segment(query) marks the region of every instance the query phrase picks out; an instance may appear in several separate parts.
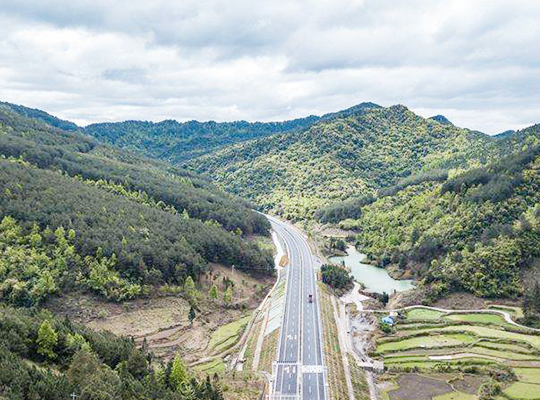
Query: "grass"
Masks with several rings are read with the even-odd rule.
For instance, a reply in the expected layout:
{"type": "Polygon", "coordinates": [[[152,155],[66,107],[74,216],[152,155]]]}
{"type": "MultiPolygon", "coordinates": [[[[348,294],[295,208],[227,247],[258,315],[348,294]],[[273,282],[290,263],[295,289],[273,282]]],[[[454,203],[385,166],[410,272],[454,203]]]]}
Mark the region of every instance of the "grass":
{"type": "Polygon", "coordinates": [[[540,385],[530,383],[516,382],[511,385],[505,389],[504,389],[503,393],[510,397],[514,399],[540,399],[540,385]]]}
{"type": "Polygon", "coordinates": [[[507,323],[501,315],[484,313],[472,313],[468,314],[453,314],[445,316],[444,319],[456,321],[462,321],[467,322],[487,324],[504,325],[508,326],[511,325],[507,323]]]}
{"type": "Polygon", "coordinates": [[[254,355],[261,328],[262,328],[264,318],[258,317],[254,324],[246,348],[244,355],[245,360],[244,365],[244,370],[249,370],[253,369],[253,363],[254,355]]]}
{"type": "Polygon", "coordinates": [[[478,396],[471,394],[465,393],[458,391],[455,391],[441,395],[433,397],[433,400],[476,400],[478,396]]]}
{"type": "Polygon", "coordinates": [[[320,285],[321,315],[323,330],[324,351],[326,364],[328,371],[327,378],[330,389],[330,394],[333,400],[348,400],[348,391],[345,379],[344,380],[345,373],[338,336],[337,326],[334,318],[333,307],[331,301],[331,296],[322,285],[320,285]]]}
{"type": "Polygon", "coordinates": [[[519,380],[523,382],[540,384],[540,368],[514,368],[514,371],[518,377],[519,380]]]}
{"type": "MultiPolygon", "coordinates": [[[[416,368],[427,375],[436,376],[431,374],[442,365],[448,365],[454,369],[458,368],[463,373],[464,367],[473,366],[480,375],[485,376],[488,371],[496,371],[504,365],[511,365],[519,381],[508,384],[496,400],[540,400],[540,368],[533,362],[540,362],[540,336],[529,334],[525,331],[519,332],[508,330],[509,325],[501,315],[485,313],[444,313],[418,308],[409,311],[404,324],[397,324],[395,336],[384,337],[378,341],[376,352],[384,357],[384,362],[391,374],[402,376],[401,372],[416,368]],[[438,355],[444,356],[452,354],[461,354],[467,357],[445,360],[435,360],[428,357],[438,355]],[[414,322],[423,319],[424,323],[414,322]],[[397,335],[400,341],[394,341],[397,335]]],[[[479,397],[468,390],[457,387],[451,392],[436,396],[432,394],[431,400],[475,400],[479,397]]],[[[383,394],[383,399],[387,400],[389,395],[383,394]]],[[[512,311],[513,316],[519,311],[512,311]]]]}
{"type": "MultiPolygon", "coordinates": [[[[442,327],[437,329],[438,332],[453,331],[463,331],[470,332],[479,336],[487,338],[504,339],[525,342],[530,344],[540,350],[540,336],[531,335],[500,330],[493,328],[480,326],[460,325],[461,326],[449,325],[451,326],[442,327]]],[[[421,330],[410,332],[413,333],[428,333],[433,330],[427,329],[429,330],[421,330]]]]}
{"type": "Polygon", "coordinates": [[[478,354],[485,355],[511,360],[536,360],[539,358],[531,354],[526,354],[513,352],[509,351],[505,351],[490,349],[478,346],[475,346],[471,348],[463,349],[464,352],[468,352],[478,354]]]}
{"type": "Polygon", "coordinates": [[[370,395],[369,388],[366,379],[365,371],[357,365],[356,361],[353,356],[349,354],[348,356],[350,372],[351,372],[351,379],[353,387],[355,400],[370,400],[370,395]]]}
{"type": "Polygon", "coordinates": [[[222,326],[217,329],[212,335],[210,339],[208,347],[212,350],[216,352],[224,351],[228,348],[232,347],[240,337],[243,330],[249,321],[250,316],[246,316],[238,320],[222,326]]]}
{"type": "Polygon", "coordinates": [[[476,339],[472,335],[462,334],[456,333],[458,334],[452,334],[430,335],[422,336],[390,342],[387,342],[377,345],[377,352],[382,352],[406,350],[416,348],[450,347],[471,343],[476,339]]]}
{"type": "Polygon", "coordinates": [[[500,305],[489,305],[488,308],[491,309],[503,311],[509,313],[513,318],[518,319],[523,318],[524,316],[523,310],[521,307],[517,307],[500,305]]]}
{"type": "Polygon", "coordinates": [[[455,354],[466,353],[489,356],[504,359],[520,361],[527,360],[537,360],[534,355],[528,354],[516,353],[505,351],[498,351],[493,349],[489,349],[477,346],[472,347],[460,347],[439,349],[440,351],[431,352],[428,354],[420,354],[414,353],[401,356],[402,353],[392,353],[385,356],[385,363],[393,362],[392,363],[408,361],[423,360],[429,361],[428,356],[435,356],[455,354]]]}
{"type": "Polygon", "coordinates": [[[436,366],[444,363],[445,364],[456,366],[461,365],[485,365],[494,364],[496,361],[480,358],[470,357],[468,358],[462,358],[454,360],[436,360],[418,359],[418,361],[410,360],[412,361],[398,362],[393,362],[387,363],[385,360],[385,365],[392,367],[398,367],[402,368],[411,367],[416,367],[421,369],[430,371],[436,366]]]}
{"type": "Polygon", "coordinates": [[[492,349],[511,352],[531,354],[532,352],[528,347],[515,344],[492,342],[487,340],[483,340],[477,344],[479,346],[484,347],[492,349]]]}
{"type": "Polygon", "coordinates": [[[280,330],[276,328],[272,333],[265,337],[262,346],[260,359],[259,366],[259,370],[265,371],[271,374],[272,370],[272,364],[276,358],[277,348],[279,337],[280,330]]]}
{"type": "Polygon", "coordinates": [[[194,369],[200,372],[202,372],[209,375],[212,375],[216,373],[221,373],[225,371],[226,367],[222,359],[218,357],[207,363],[201,364],[194,367],[194,369]]]}
{"type": "Polygon", "coordinates": [[[408,311],[407,311],[406,315],[407,319],[433,320],[436,320],[440,318],[445,313],[439,311],[422,308],[415,308],[408,311]]]}

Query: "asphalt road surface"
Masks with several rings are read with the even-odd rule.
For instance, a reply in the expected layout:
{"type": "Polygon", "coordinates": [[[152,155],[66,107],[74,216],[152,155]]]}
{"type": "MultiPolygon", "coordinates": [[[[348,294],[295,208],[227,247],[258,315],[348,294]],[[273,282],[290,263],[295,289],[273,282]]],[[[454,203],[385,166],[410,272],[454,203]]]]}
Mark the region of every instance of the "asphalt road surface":
{"type": "Polygon", "coordinates": [[[273,399],[327,400],[326,394],[321,325],[315,271],[315,261],[308,244],[300,232],[290,225],[273,218],[269,218],[273,228],[277,235],[286,246],[289,257],[289,264],[286,269],[287,276],[285,309],[279,342],[278,355],[274,379],[273,399]],[[313,297],[313,302],[309,302],[310,293],[313,297]]]}

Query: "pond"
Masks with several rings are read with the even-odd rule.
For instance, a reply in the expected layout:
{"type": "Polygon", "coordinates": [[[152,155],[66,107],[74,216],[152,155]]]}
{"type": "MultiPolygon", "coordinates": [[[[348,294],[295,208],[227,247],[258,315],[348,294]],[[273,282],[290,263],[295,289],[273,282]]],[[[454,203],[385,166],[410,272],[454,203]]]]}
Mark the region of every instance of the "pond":
{"type": "Polygon", "coordinates": [[[352,245],[347,248],[347,256],[341,256],[331,257],[330,261],[341,265],[343,261],[350,270],[353,276],[356,280],[364,285],[368,289],[381,294],[384,292],[391,294],[395,291],[400,292],[415,288],[411,280],[396,280],[391,277],[385,269],[362,263],[366,259],[366,255],[358,252],[352,245]]]}

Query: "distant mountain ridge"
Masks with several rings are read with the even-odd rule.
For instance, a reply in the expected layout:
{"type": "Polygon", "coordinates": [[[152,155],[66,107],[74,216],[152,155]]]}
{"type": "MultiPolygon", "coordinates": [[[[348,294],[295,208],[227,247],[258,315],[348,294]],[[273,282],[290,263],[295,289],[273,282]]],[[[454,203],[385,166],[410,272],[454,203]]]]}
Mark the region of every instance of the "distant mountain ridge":
{"type": "Polygon", "coordinates": [[[454,126],[445,116],[437,115],[426,119],[415,114],[403,105],[385,107],[367,101],[338,112],[281,122],[180,122],[169,120],[158,122],[134,121],[92,124],[83,129],[38,110],[2,103],[0,107],[15,109],[22,114],[54,126],[77,130],[102,142],[143,154],[151,158],[170,162],[204,174],[228,191],[252,200],[262,209],[279,213],[290,219],[310,218],[315,210],[330,203],[375,192],[411,175],[432,169],[465,168],[478,163],[482,164],[500,156],[534,145],[540,135],[538,126],[494,136],[454,126]]]}
{"type": "Polygon", "coordinates": [[[442,124],[451,125],[452,125],[452,122],[445,117],[446,116],[440,115],[436,115],[429,118],[431,119],[438,122],[442,124]]]}
{"type": "Polygon", "coordinates": [[[45,112],[37,109],[34,109],[23,106],[5,102],[0,102],[0,109],[12,111],[22,116],[33,119],[41,121],[45,123],[50,126],[64,130],[69,131],[76,131],[80,129],[75,123],[68,121],[60,119],[45,112]]]}
{"type": "Polygon", "coordinates": [[[309,219],[316,209],[331,202],[374,192],[414,173],[425,170],[445,168],[463,168],[472,163],[484,163],[495,156],[496,141],[487,135],[431,119],[422,118],[402,105],[383,107],[369,103],[325,117],[305,130],[278,134],[264,139],[257,139],[233,145],[185,163],[190,167],[211,177],[225,189],[248,197],[264,209],[279,213],[290,219],[309,219]]]}
{"type": "Polygon", "coordinates": [[[280,122],[248,122],[244,121],[228,122],[217,122],[213,121],[203,122],[196,121],[180,122],[173,120],[166,120],[158,123],[143,121],[130,121],[114,123],[100,123],[90,125],[84,128],[84,132],[103,142],[143,153],[152,157],[166,160],[175,163],[179,163],[208,153],[221,147],[252,139],[269,136],[275,134],[305,128],[318,121],[321,117],[309,116],[309,117],[280,122]]]}

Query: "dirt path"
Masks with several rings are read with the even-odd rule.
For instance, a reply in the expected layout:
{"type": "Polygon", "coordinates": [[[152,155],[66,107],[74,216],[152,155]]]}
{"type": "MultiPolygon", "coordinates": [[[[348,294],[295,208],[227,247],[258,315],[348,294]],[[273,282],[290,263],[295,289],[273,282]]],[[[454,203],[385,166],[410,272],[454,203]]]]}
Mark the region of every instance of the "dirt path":
{"type": "Polygon", "coordinates": [[[431,360],[449,360],[465,358],[482,358],[497,361],[501,361],[501,359],[497,357],[491,356],[472,353],[457,353],[459,354],[441,355],[437,356],[437,355],[427,357],[431,360]]]}

